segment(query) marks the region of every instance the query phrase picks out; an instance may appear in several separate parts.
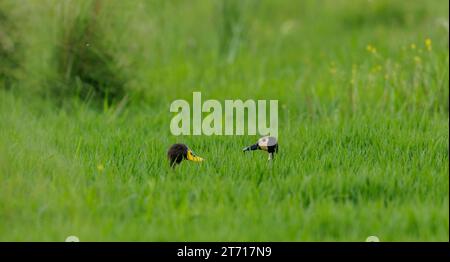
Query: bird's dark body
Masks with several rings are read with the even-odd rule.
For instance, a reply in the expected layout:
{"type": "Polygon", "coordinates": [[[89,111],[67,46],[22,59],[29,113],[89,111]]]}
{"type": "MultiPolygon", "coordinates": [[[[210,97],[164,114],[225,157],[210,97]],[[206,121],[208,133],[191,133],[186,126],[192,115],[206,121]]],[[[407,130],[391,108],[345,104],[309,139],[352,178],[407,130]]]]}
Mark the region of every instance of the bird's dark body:
{"type": "Polygon", "coordinates": [[[272,137],[268,137],[266,142],[265,140],[262,144],[265,144],[268,153],[274,153],[274,152],[278,153],[278,143],[276,138],[272,137]]]}
{"type": "Polygon", "coordinates": [[[170,164],[170,166],[174,166],[181,163],[183,160],[187,158],[187,154],[188,148],[186,145],[182,144],[173,144],[169,149],[167,154],[170,164]]]}

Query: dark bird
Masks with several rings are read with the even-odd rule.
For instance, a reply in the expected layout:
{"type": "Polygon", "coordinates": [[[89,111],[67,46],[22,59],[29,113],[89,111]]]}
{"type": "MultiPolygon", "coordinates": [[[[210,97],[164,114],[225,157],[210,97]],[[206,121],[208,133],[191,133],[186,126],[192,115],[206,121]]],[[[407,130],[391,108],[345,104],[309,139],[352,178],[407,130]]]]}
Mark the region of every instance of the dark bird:
{"type": "Polygon", "coordinates": [[[272,160],[274,157],[274,153],[278,153],[278,143],[276,137],[266,136],[261,138],[256,143],[243,149],[244,153],[246,151],[261,150],[265,151],[269,153],[269,159],[267,160],[272,160]]]}
{"type": "Polygon", "coordinates": [[[200,162],[204,161],[204,159],[198,156],[188,147],[184,144],[173,144],[169,149],[167,153],[167,154],[170,164],[171,167],[174,167],[179,164],[184,160],[187,160],[195,162],[200,162]]]}

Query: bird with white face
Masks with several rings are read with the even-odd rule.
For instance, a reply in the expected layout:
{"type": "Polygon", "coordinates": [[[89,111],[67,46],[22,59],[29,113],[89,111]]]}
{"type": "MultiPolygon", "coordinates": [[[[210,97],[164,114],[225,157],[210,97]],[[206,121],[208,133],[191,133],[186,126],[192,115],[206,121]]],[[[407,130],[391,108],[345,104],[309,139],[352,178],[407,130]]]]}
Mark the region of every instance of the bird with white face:
{"type": "Polygon", "coordinates": [[[276,138],[270,136],[266,136],[261,138],[256,143],[243,149],[244,152],[249,151],[257,150],[261,150],[265,151],[269,153],[269,157],[268,159],[269,161],[273,160],[274,156],[274,153],[278,153],[278,142],[276,138]]]}

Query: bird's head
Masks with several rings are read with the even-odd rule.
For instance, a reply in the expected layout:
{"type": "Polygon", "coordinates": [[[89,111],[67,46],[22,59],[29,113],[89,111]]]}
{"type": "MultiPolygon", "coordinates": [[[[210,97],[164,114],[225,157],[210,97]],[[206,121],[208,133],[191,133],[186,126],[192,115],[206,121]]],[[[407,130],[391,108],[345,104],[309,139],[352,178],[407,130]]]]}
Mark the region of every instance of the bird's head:
{"type": "Polygon", "coordinates": [[[188,147],[184,144],[173,144],[169,149],[167,155],[171,166],[173,167],[178,164],[180,164],[183,160],[187,160],[195,162],[200,162],[204,161],[204,159],[198,156],[188,147]]]}

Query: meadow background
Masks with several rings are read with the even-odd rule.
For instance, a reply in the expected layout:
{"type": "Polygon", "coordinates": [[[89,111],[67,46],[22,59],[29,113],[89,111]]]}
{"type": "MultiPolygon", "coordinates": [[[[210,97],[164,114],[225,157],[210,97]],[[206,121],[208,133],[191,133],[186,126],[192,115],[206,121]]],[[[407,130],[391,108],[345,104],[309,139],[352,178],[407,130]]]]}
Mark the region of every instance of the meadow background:
{"type": "Polygon", "coordinates": [[[83,241],[364,241],[371,234],[383,241],[449,241],[449,3],[445,0],[422,1],[354,0],[245,0],[153,1],[85,0],[0,0],[0,241],[64,241],[67,236],[76,235],[83,241]],[[257,140],[258,136],[171,136],[169,128],[171,102],[176,99],[192,100],[192,91],[202,91],[202,99],[279,99],[279,152],[271,168],[264,152],[242,155],[241,149],[257,140]],[[170,170],[166,157],[167,148],[174,142],[184,142],[207,161],[201,164],[184,163],[174,171],[170,170]]]}

